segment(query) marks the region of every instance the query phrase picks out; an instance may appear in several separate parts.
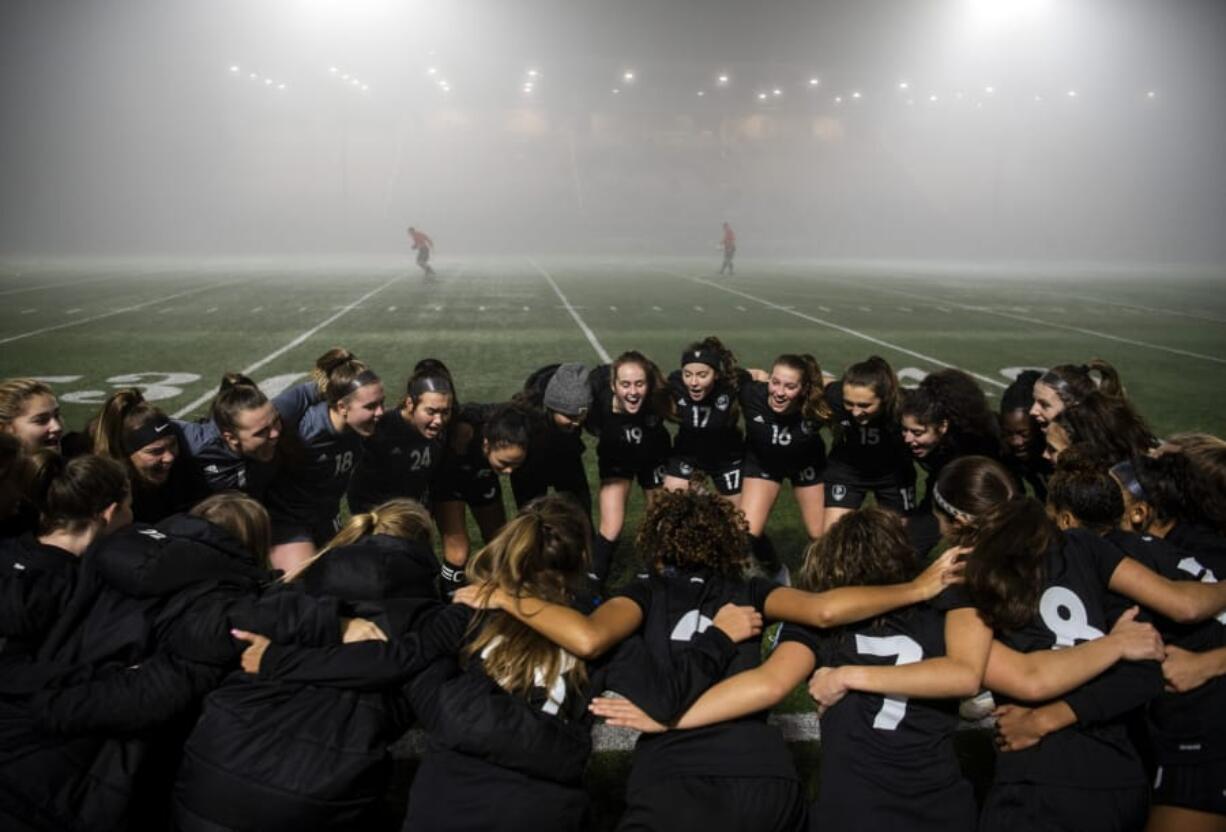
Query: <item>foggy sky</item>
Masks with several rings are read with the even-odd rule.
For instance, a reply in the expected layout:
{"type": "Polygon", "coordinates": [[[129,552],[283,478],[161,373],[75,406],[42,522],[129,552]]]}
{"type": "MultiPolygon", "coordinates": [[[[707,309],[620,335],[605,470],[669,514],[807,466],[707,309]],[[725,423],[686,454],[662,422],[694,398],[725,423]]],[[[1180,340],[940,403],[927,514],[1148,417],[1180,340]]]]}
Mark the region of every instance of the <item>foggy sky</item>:
{"type": "Polygon", "coordinates": [[[710,253],[723,219],[736,226],[744,253],[833,257],[1226,263],[1226,172],[1221,149],[1226,131],[1226,5],[1215,0],[859,0],[794,2],[461,0],[426,2],[382,0],[9,0],[0,7],[0,255],[79,253],[376,253],[401,250],[406,225],[425,227],[446,251],[710,253]],[[522,91],[530,68],[540,72],[530,93],[522,91]]]}

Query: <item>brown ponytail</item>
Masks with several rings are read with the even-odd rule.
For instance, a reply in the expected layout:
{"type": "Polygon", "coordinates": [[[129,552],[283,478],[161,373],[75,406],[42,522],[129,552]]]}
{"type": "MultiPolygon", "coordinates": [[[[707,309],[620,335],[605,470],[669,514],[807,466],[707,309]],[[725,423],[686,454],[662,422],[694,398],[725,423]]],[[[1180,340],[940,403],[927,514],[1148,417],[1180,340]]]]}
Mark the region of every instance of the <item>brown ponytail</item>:
{"type": "Polygon", "coordinates": [[[884,358],[874,355],[863,361],[852,365],[845,370],[841,382],[845,385],[869,387],[882,402],[882,415],[884,420],[889,423],[897,422],[900,407],[901,389],[897,376],[891,366],[884,358]]]}
{"type": "Polygon", "coordinates": [[[378,376],[363,362],[357,359],[353,353],[340,347],[333,347],[317,359],[312,376],[321,394],[333,409],[342,401],[361,387],[379,381],[378,376]]]}
{"type": "Polygon", "coordinates": [[[933,488],[935,509],[957,523],[954,542],[974,546],[966,565],[966,584],[969,594],[988,625],[997,629],[1016,629],[1028,622],[1035,614],[1045,574],[1045,560],[1048,549],[1058,540],[1059,532],[1041,503],[1021,494],[1013,477],[999,462],[983,456],[965,456],[957,459],[945,466],[933,488]]]}
{"type": "Polygon", "coordinates": [[[236,433],[238,429],[238,417],[240,413],[262,407],[268,402],[268,398],[250,378],[240,373],[230,372],[223,376],[218,393],[212,403],[210,411],[211,420],[223,432],[236,433]]]}
{"type": "Polygon", "coordinates": [[[168,417],[159,409],[147,402],[138,388],[125,388],[117,391],[105,403],[94,424],[92,437],[94,453],[122,462],[128,467],[130,476],[134,473],[131,468],[130,455],[141,448],[128,448],[134,437],[142,436],[148,437],[152,427],[169,421],[168,417]]]}
{"type": "Polygon", "coordinates": [[[248,495],[233,491],[217,493],[203,500],[191,509],[190,513],[226,530],[260,563],[266,565],[271,545],[271,524],[268,513],[260,503],[248,495]]]}
{"type": "Polygon", "coordinates": [[[128,475],[123,465],[114,460],[91,454],[83,455],[67,461],[55,450],[43,450],[33,456],[29,498],[40,512],[40,532],[44,534],[54,531],[80,532],[112,504],[122,504],[131,492],[128,475]]]}
{"type": "Polygon", "coordinates": [[[354,544],[372,534],[382,534],[429,544],[432,538],[433,523],[428,511],[417,501],[406,498],[396,498],[382,503],[368,512],[351,516],[344,527],[316,554],[298,567],[295,571],[284,576],[283,581],[297,580],[313,564],[326,554],[336,549],[354,544]]]}

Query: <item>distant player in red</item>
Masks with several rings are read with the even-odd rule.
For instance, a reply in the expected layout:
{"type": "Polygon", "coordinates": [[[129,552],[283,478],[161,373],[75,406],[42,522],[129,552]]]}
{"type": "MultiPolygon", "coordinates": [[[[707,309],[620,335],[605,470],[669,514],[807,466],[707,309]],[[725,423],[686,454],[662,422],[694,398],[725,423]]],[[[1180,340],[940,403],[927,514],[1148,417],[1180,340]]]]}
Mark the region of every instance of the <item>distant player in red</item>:
{"type": "Polygon", "coordinates": [[[427,234],[410,226],[407,233],[413,242],[412,248],[418,252],[416,262],[419,267],[423,269],[426,277],[433,277],[435,273],[429,262],[434,245],[433,241],[427,234]]]}
{"type": "Polygon", "coordinates": [[[729,274],[734,274],[733,261],[736,250],[736,239],[735,234],[728,223],[724,221],[723,226],[723,232],[722,245],[724,253],[724,259],[719,274],[724,275],[725,271],[729,274]]]}

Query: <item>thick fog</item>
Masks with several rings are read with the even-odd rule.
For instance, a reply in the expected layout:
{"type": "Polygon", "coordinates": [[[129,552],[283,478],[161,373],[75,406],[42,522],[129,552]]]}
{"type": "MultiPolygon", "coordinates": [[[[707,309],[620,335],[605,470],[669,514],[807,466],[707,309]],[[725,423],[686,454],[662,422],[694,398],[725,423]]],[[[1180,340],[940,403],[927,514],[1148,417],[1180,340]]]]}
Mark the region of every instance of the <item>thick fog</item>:
{"type": "Polygon", "coordinates": [[[7,0],[0,8],[0,147],[4,173],[0,251],[7,255],[78,253],[378,253],[403,250],[405,226],[417,224],[447,252],[712,252],[723,219],[732,223],[746,252],[822,257],[1226,263],[1226,95],[1226,3],[1214,0],[797,0],[793,2],[726,2],[722,0],[7,0]]]}

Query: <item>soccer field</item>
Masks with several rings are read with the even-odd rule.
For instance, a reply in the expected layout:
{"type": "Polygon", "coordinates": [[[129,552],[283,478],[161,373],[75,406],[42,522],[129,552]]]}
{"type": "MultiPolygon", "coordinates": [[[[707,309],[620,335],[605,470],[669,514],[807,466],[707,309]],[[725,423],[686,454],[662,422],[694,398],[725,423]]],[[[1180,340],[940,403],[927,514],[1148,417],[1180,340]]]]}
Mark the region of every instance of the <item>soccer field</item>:
{"type": "MultiPolygon", "coordinates": [[[[1103,357],[1116,365],[1132,397],[1159,434],[1198,429],[1226,436],[1226,275],[1214,273],[1031,272],[921,266],[876,267],[746,259],[735,277],[717,277],[713,260],[638,257],[600,258],[459,257],[439,259],[437,280],[426,281],[408,259],[209,261],[199,263],[139,261],[0,263],[0,376],[35,375],[52,381],[70,429],[80,429],[114,388],[135,385],[167,412],[184,418],[202,414],[223,371],[244,370],[273,393],[305,377],[317,356],[333,345],[347,346],[383,375],[392,401],[415,362],[428,355],[442,359],[453,370],[462,402],[507,399],[538,366],[559,361],[597,363],[628,349],[641,349],[669,372],[685,344],[714,333],[736,352],[743,366],[766,367],[779,352],[812,352],[830,374],[875,352],[887,358],[907,384],[944,365],[974,373],[990,397],[997,397],[1018,370],[1103,357]]],[[[616,819],[628,755],[599,755],[588,774],[601,827],[616,819]]],[[[796,566],[806,537],[791,498],[782,496],[768,526],[784,558],[796,566]]],[[[990,752],[986,739],[966,735],[959,744],[982,787],[990,752]]],[[[817,780],[818,755],[812,742],[793,746],[811,791],[817,780]]],[[[637,565],[631,545],[620,548],[612,582],[625,580],[637,565]]],[[[633,495],[624,538],[630,540],[641,512],[641,495],[633,495]]],[[[800,690],[779,711],[809,710],[800,690]]],[[[590,476],[596,478],[593,450],[587,454],[590,476]]]]}
{"type": "MultiPolygon", "coordinates": [[[[685,344],[714,333],[736,352],[743,366],[765,367],[780,352],[812,352],[831,374],[875,352],[889,360],[907,384],[942,366],[958,366],[977,376],[988,395],[996,398],[1019,369],[1104,357],[1118,368],[1135,402],[1160,434],[1199,429],[1226,436],[1226,274],[1202,272],[1017,271],[924,265],[870,266],[745,259],[735,277],[716,276],[717,259],[634,257],[602,258],[457,257],[438,261],[439,278],[427,282],[408,258],[329,260],[6,262],[0,280],[0,376],[37,375],[55,384],[70,429],[80,429],[114,388],[136,385],[168,412],[185,418],[203,413],[222,371],[243,369],[273,393],[305,377],[317,356],[333,345],[347,346],[381,373],[393,400],[415,362],[429,355],[446,361],[457,379],[461,402],[508,399],[532,370],[557,360],[597,363],[628,349],[640,349],[669,372],[685,344]]],[[[769,525],[784,557],[795,565],[805,538],[794,503],[784,494],[769,525]]],[[[636,566],[626,545],[613,572],[616,581],[636,566]]],[[[626,535],[632,536],[640,503],[636,492],[626,535]]],[[[595,478],[594,452],[588,453],[589,470],[595,478]]]]}

